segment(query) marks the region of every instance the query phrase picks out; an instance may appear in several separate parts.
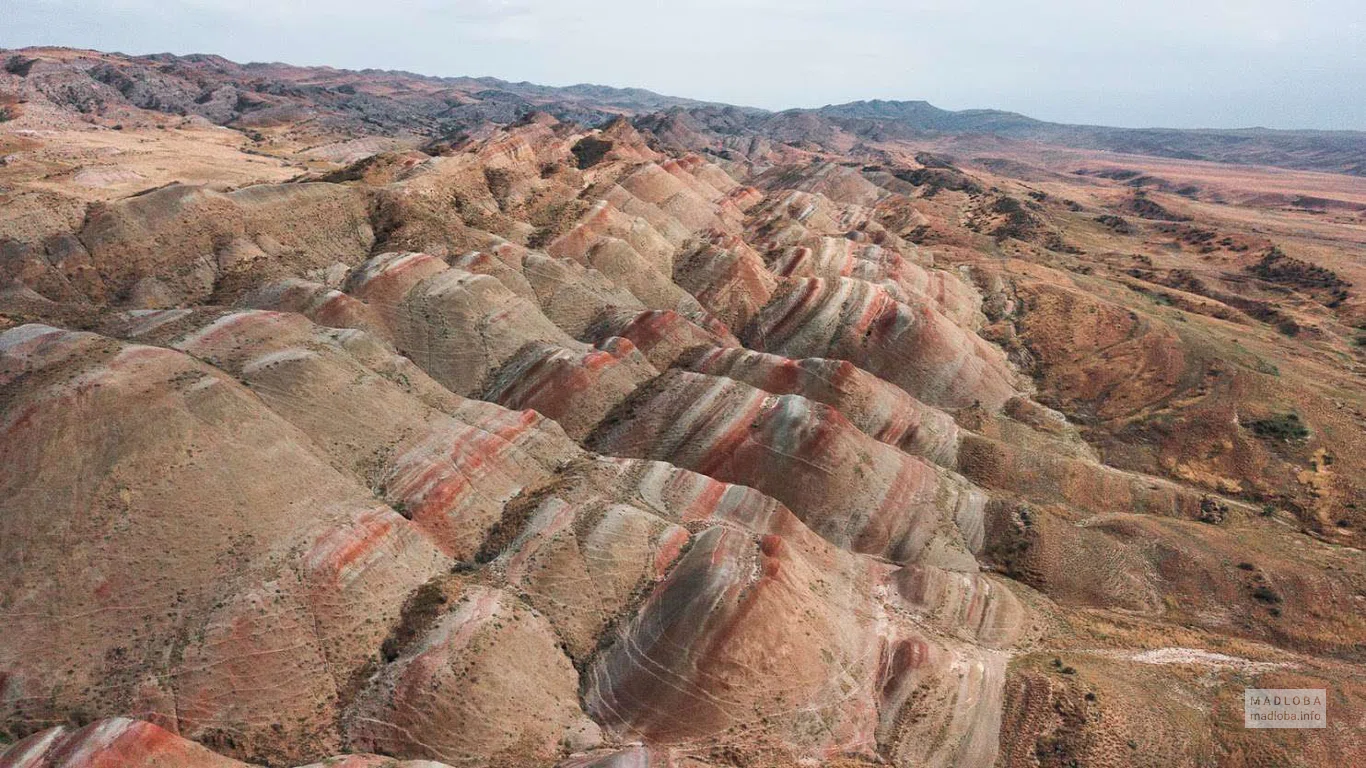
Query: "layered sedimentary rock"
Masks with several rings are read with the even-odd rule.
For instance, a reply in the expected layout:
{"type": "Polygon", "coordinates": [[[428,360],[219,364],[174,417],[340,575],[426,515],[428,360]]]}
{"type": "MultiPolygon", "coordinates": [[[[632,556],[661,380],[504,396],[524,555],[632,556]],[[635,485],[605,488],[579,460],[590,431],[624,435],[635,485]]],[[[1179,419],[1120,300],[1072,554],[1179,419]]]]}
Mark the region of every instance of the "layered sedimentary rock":
{"type": "Polygon", "coordinates": [[[731,378],[775,394],[796,394],[833,407],[869,436],[946,467],[956,467],[960,430],[951,415],[920,402],[901,389],[860,369],[848,361],[820,358],[794,359],[736,347],[722,348],[699,348],[677,363],[682,367],[701,373],[731,378]]]}
{"type": "Polygon", "coordinates": [[[483,398],[517,410],[532,409],[558,422],[571,437],[584,437],[614,407],[627,397],[641,384],[657,375],[657,371],[629,340],[618,337],[610,337],[585,354],[542,343],[530,343],[491,375],[482,394],[483,398]]]}
{"type": "Polygon", "coordinates": [[[141,315],[129,330],[137,338],[171,345],[236,374],[275,412],[303,431],[335,460],[420,526],[448,555],[469,560],[506,502],[526,486],[545,480],[557,465],[575,454],[574,447],[554,425],[532,413],[515,413],[452,397],[434,403],[421,396],[440,389],[421,372],[396,360],[394,370],[378,373],[370,365],[398,357],[374,340],[357,332],[318,328],[297,315],[251,311],[174,317],[152,327],[153,316],[141,315]]]}
{"type": "Polygon", "coordinates": [[[834,409],[797,395],[774,395],[732,379],[671,370],[640,391],[608,417],[589,440],[589,446],[604,453],[665,460],[727,481],[750,485],[789,505],[811,528],[840,546],[906,563],[924,557],[951,568],[976,568],[969,550],[981,544],[981,511],[987,497],[961,478],[873,439],[860,431],[834,409]]]}
{"type": "Polygon", "coordinates": [[[656,311],[634,312],[617,310],[603,313],[585,333],[586,337],[596,340],[618,337],[628,339],[660,370],[670,368],[686,353],[696,348],[718,346],[739,347],[740,343],[723,326],[718,331],[700,326],[677,313],[656,311]]]}
{"type": "Polygon", "coordinates": [[[744,741],[814,758],[846,754],[897,753],[897,759],[935,766],[989,759],[995,750],[1000,698],[991,692],[1000,681],[1004,660],[963,645],[935,643],[871,597],[869,567],[828,547],[806,547],[783,538],[715,528],[700,534],[668,578],[649,597],[634,620],[620,629],[620,639],[591,667],[585,698],[589,712],[605,722],[609,731],[664,744],[706,740],[723,744],[744,741]]]}
{"type": "Polygon", "coordinates": [[[232,291],[234,283],[256,279],[263,274],[293,274],[306,269],[322,267],[339,260],[353,263],[365,257],[374,239],[363,198],[344,186],[329,184],[261,185],[225,193],[202,187],[176,185],[93,209],[79,235],[100,278],[101,292],[91,299],[115,298],[134,289],[151,299],[153,290],[168,304],[206,300],[216,290],[232,291]],[[286,219],[297,222],[295,226],[283,224],[286,219]]]}
{"type": "Polygon", "coordinates": [[[454,261],[456,267],[478,274],[487,274],[496,277],[512,292],[531,300],[549,320],[570,336],[579,336],[598,314],[611,309],[629,308],[643,309],[646,305],[630,292],[596,270],[587,268],[572,260],[558,259],[511,244],[500,244],[487,253],[477,252],[464,255],[454,261]]]}
{"type": "Polygon", "coordinates": [[[642,201],[652,204],[675,219],[690,231],[710,229],[734,230],[738,228],[743,215],[735,205],[723,199],[724,195],[706,183],[693,177],[677,165],[677,161],[669,160],[663,166],[652,163],[643,165],[617,181],[621,187],[642,201]]]}
{"type": "Polygon", "coordinates": [[[82,766],[93,768],[150,768],[154,766],[182,766],[186,768],[245,768],[246,764],[220,755],[197,743],[177,736],[153,724],[124,718],[117,718],[95,722],[77,730],[59,726],[42,731],[14,745],[0,756],[0,766],[7,768],[60,768],[82,766]]]}
{"type": "Polygon", "coordinates": [[[509,592],[471,585],[454,597],[450,611],[407,652],[386,666],[370,683],[346,715],[349,740],[361,749],[389,754],[398,753],[457,763],[492,760],[546,762],[560,754],[566,741],[576,749],[598,745],[597,726],[580,712],[577,700],[578,674],[556,643],[552,627],[509,592]]]}
{"type": "Polygon", "coordinates": [[[690,229],[657,207],[638,198],[618,185],[592,187],[587,191],[600,197],[571,228],[546,246],[549,255],[583,261],[589,257],[589,252],[600,243],[614,239],[625,242],[656,270],[666,275],[671,274],[673,252],[690,236],[690,229]]]}
{"type": "Polygon", "coordinates": [[[158,715],[195,738],[230,732],[241,753],[282,755],[286,760],[335,749],[334,712],[342,682],[380,642],[407,592],[451,564],[428,536],[314,453],[308,439],[234,380],[178,351],[118,343],[103,337],[29,325],[0,334],[7,402],[0,477],[5,513],[0,519],[6,561],[28,564],[6,575],[5,717],[8,722],[42,722],[61,709],[158,715]],[[50,513],[36,517],[23,511],[42,507],[50,513]]]}
{"type": "Polygon", "coordinates": [[[826,237],[818,238],[805,244],[784,249],[771,265],[773,272],[784,277],[811,277],[833,279],[848,277],[874,283],[884,288],[896,299],[904,303],[929,302],[945,315],[963,325],[979,323],[981,298],[971,286],[950,273],[936,269],[928,269],[905,259],[897,251],[872,243],[861,243],[846,237],[826,237]]]}
{"type": "Polygon", "coordinates": [[[629,613],[638,592],[667,573],[690,537],[686,528],[636,506],[616,502],[588,491],[572,502],[554,494],[543,497],[527,513],[524,527],[490,566],[527,598],[531,605],[546,616],[572,659],[584,663],[598,648],[598,639],[610,623],[629,613]]]}
{"type": "Polygon", "coordinates": [[[677,311],[689,317],[704,319],[708,314],[696,297],[673,280],[668,273],[660,270],[660,265],[651,263],[627,241],[615,237],[607,236],[596,240],[582,259],[585,264],[596,269],[630,291],[643,305],[652,309],[677,311]]]}
{"type": "Polygon", "coordinates": [[[707,241],[686,250],[674,260],[673,281],[688,291],[730,328],[742,328],[770,298],[777,281],[765,266],[761,257],[740,238],[713,232],[707,241]]]}
{"type": "Polygon", "coordinates": [[[1012,371],[1001,352],[976,335],[960,327],[926,303],[907,305],[872,283],[846,278],[831,280],[811,278],[786,282],[740,336],[748,347],[791,357],[824,357],[847,360],[903,388],[926,403],[944,408],[961,408],[977,404],[995,412],[1016,394],[1012,371]]]}
{"type": "MultiPolygon", "coordinates": [[[[42,731],[14,745],[0,756],[0,765],[4,768],[171,768],[249,768],[248,764],[222,756],[197,743],[181,737],[154,724],[125,718],[110,718],[78,728],[59,726],[42,731]]],[[[444,768],[439,764],[423,761],[403,761],[377,755],[352,754],[332,758],[305,768],[381,768],[444,768]]]]}
{"type": "MultiPolygon", "coordinates": [[[[1360,566],[1347,549],[1293,534],[1291,519],[1351,530],[1347,502],[1358,462],[1339,406],[1300,396],[1304,371],[1250,378],[1258,359],[1238,349],[1214,367],[1207,326],[1181,327],[1147,305],[1146,277],[1108,283],[1109,264],[1065,243],[990,236],[1018,197],[1033,218],[1074,217],[1093,230],[1098,196],[1066,202],[1000,178],[982,184],[935,159],[788,116],[773,119],[786,144],[746,133],[744,114],[677,114],[643,122],[662,131],[646,137],[623,118],[593,130],[533,113],[504,130],[476,129],[425,148],[386,152],[312,182],[240,189],[172,188],[97,206],[64,208],[28,238],[33,201],[12,202],[0,219],[0,266],[19,266],[0,296],[0,738],[25,737],[0,765],[132,764],[295,765],[356,751],[469,766],[773,766],[820,762],[947,766],[1120,761],[1138,752],[1194,765],[1264,753],[1270,742],[1185,706],[1144,719],[1132,705],[1215,679],[1207,664],[1332,687],[1336,712],[1359,713],[1360,566]],[[1268,406],[1297,407],[1312,436],[1251,433],[1268,406]],[[1201,405],[1200,421],[1165,421],[1212,393],[1259,407],[1201,405]],[[1259,466],[1294,467],[1294,487],[1264,479],[1240,486],[1259,466]],[[1276,486],[1275,509],[1216,496],[1276,486]],[[1033,400],[1024,373],[1036,375],[1047,403],[1085,417],[1074,422],[1033,400]],[[1041,266],[1041,249],[1066,249],[1066,270],[1041,266]],[[1219,644],[1220,654],[1154,646],[1219,644]],[[120,715],[77,730],[43,728],[120,715]],[[1209,736],[1148,745],[1193,729],[1209,736]],[[675,154],[670,136],[700,151],[675,154]]],[[[1327,321],[1302,331],[1307,353],[1339,359],[1327,321]]],[[[1355,749],[1345,738],[1307,743],[1348,765],[1355,749]]],[[[378,768],[389,758],[352,753],[326,764],[378,768]]],[[[0,85],[22,77],[7,59],[0,85]]]]}
{"type": "Polygon", "coordinates": [[[447,388],[460,394],[475,393],[487,375],[518,352],[526,343],[540,341],[576,349],[577,343],[542,313],[537,305],[511,292],[497,279],[451,267],[427,253],[387,254],[371,259],[348,278],[347,292],[374,308],[395,346],[447,388]]]}
{"type": "Polygon", "coordinates": [[[1007,489],[1041,503],[1062,503],[1094,511],[1133,511],[1156,515],[1195,518],[1201,516],[1202,495],[1162,479],[1122,471],[1085,459],[1038,451],[970,434],[963,439],[959,454],[959,470],[985,487],[1007,489]]]}
{"type": "Polygon", "coordinates": [[[244,306],[302,314],[320,325],[343,328],[352,328],[373,333],[385,334],[385,327],[379,315],[367,304],[333,287],[316,282],[295,278],[288,278],[280,281],[270,283],[244,297],[241,302],[244,306]]]}

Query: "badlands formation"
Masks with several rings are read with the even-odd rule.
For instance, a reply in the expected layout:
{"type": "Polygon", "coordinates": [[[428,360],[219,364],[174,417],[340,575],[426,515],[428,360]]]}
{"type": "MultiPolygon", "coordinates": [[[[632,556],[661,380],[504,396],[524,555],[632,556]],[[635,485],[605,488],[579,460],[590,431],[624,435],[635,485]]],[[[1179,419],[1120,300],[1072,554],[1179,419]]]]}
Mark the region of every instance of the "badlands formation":
{"type": "Polygon", "coordinates": [[[540,89],[379,73],[253,69],[209,58],[145,60],[44,49],[3,54],[0,222],[0,766],[492,766],[628,768],[638,766],[1366,766],[1366,354],[1366,186],[1350,176],[1167,160],[945,133],[915,137],[812,115],[774,116],[608,89],[540,89]],[[1245,688],[1326,688],[1330,724],[1323,730],[1244,730],[1245,688]],[[371,105],[396,123],[357,134],[357,97],[374,91],[413,111],[371,105]],[[470,129],[433,136],[441,98],[470,129]],[[493,108],[516,96],[528,103],[512,117],[493,108]]]}

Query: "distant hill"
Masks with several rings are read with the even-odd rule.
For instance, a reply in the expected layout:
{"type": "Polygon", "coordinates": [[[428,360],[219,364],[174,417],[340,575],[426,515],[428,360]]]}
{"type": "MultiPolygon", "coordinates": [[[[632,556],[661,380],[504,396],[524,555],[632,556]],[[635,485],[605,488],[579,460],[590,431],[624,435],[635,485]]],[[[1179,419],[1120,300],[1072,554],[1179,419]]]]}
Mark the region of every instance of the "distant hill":
{"type": "Polygon", "coordinates": [[[1010,112],[995,110],[947,111],[921,101],[889,101],[873,100],[828,106],[809,111],[826,118],[851,133],[864,138],[913,138],[928,135],[980,134],[1085,149],[1096,149],[1173,158],[1241,164],[1259,164],[1366,176],[1366,132],[1336,131],[1249,129],[1223,130],[1135,129],[1052,123],[1010,112]]]}
{"type": "Polygon", "coordinates": [[[1049,123],[1011,112],[982,109],[949,112],[922,101],[860,101],[817,108],[772,112],[663,95],[646,90],[589,84],[555,87],[483,77],[435,77],[400,71],[368,69],[360,71],[270,63],[239,64],[215,55],[130,55],[61,48],[30,48],[0,52],[0,106],[21,115],[30,101],[47,107],[50,114],[136,123],[147,118],[144,112],[197,117],[242,131],[287,126],[326,135],[435,137],[513,123],[533,112],[546,112],[559,120],[590,126],[624,115],[681,144],[699,147],[749,137],[844,152],[856,143],[947,136],[989,136],[1069,147],[1238,164],[1256,164],[1366,176],[1366,132],[1327,131],[1134,129],[1049,123]]]}
{"type": "Polygon", "coordinates": [[[32,48],[0,52],[0,93],[10,92],[12,99],[38,101],[78,115],[137,121],[137,110],[203,118],[216,124],[244,130],[284,125],[308,125],[319,132],[367,135],[434,135],[486,126],[512,123],[531,112],[543,111],[561,120],[593,126],[620,115],[636,115],[670,108],[707,106],[708,102],[664,96],[642,89],[583,84],[560,88],[481,77],[433,77],[406,72],[369,69],[360,71],[270,63],[239,64],[218,56],[158,54],[143,56],[59,48],[32,48]]]}

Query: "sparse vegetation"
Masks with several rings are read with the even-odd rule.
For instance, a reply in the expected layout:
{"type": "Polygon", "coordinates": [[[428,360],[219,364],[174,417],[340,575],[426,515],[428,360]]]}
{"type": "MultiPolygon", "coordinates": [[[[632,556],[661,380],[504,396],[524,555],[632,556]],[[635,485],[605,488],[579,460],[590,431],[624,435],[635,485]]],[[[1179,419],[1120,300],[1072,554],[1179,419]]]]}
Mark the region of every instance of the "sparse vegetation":
{"type": "Polygon", "coordinates": [[[1141,218],[1162,221],[1190,221],[1189,217],[1174,213],[1148,197],[1147,193],[1137,189],[1127,206],[1130,211],[1141,218]]]}
{"type": "Polygon", "coordinates": [[[1132,234],[1136,231],[1133,225],[1127,220],[1119,216],[1111,214],[1106,214],[1096,217],[1095,221],[1099,222],[1117,234],[1126,235],[1132,234]]]}
{"type": "Polygon", "coordinates": [[[576,159],[578,168],[587,169],[601,162],[614,145],[612,141],[590,136],[582,139],[572,146],[571,151],[576,159]]]}
{"type": "Polygon", "coordinates": [[[1228,509],[1227,505],[1215,498],[1207,495],[1201,498],[1200,503],[1199,521],[1211,524],[1220,524],[1226,520],[1228,509]]]}
{"type": "Polygon", "coordinates": [[[1333,308],[1338,306],[1350,296],[1348,289],[1352,285],[1331,270],[1287,255],[1277,247],[1272,247],[1257,263],[1247,268],[1249,272],[1265,281],[1306,291],[1314,295],[1328,307],[1333,308]]]}
{"type": "Polygon", "coordinates": [[[918,169],[893,171],[893,175],[897,178],[918,187],[924,187],[923,197],[932,197],[942,190],[965,192],[970,195],[978,195],[984,191],[982,187],[945,160],[921,153],[916,159],[926,166],[918,169]]]}
{"type": "Polygon", "coordinates": [[[485,181],[490,193],[498,202],[501,208],[506,202],[512,189],[514,179],[512,173],[506,168],[484,168],[485,181]]]}
{"type": "Polygon", "coordinates": [[[391,662],[398,658],[404,648],[428,629],[439,615],[448,601],[438,581],[428,581],[418,588],[407,600],[402,608],[399,622],[381,644],[381,656],[386,663],[391,662]]]}
{"type": "Polygon", "coordinates": [[[1005,220],[989,233],[999,241],[1012,238],[1025,240],[1035,231],[1038,223],[1037,219],[1027,211],[1018,199],[1003,195],[995,199],[989,209],[990,213],[1006,216],[1005,220]]]}
{"type": "Polygon", "coordinates": [[[952,158],[922,151],[915,154],[915,160],[926,168],[955,169],[954,161],[952,158]]]}
{"type": "Polygon", "coordinates": [[[1310,433],[1297,414],[1293,413],[1286,413],[1271,416],[1266,418],[1248,422],[1247,427],[1253,431],[1258,437],[1267,440],[1287,442],[1302,441],[1308,438],[1310,433]]]}

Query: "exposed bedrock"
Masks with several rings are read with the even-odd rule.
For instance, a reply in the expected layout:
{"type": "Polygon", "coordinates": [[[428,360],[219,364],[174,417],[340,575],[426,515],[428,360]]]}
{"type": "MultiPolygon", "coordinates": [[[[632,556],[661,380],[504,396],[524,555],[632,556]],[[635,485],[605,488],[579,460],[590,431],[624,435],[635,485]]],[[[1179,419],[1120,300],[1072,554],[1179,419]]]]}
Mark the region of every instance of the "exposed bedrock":
{"type": "Polygon", "coordinates": [[[730,328],[743,328],[769,299],[777,283],[757,252],[739,237],[714,230],[701,241],[684,250],[675,258],[672,279],[691,294],[730,328]]]}
{"type": "Polygon", "coordinates": [[[41,731],[14,745],[0,756],[0,768],[152,768],[156,766],[177,766],[183,768],[247,768],[247,764],[222,756],[203,746],[150,723],[121,717],[100,721],[78,728],[59,726],[41,731]]]}
{"type": "Polygon", "coordinates": [[[510,291],[531,301],[554,325],[570,336],[579,337],[598,314],[611,309],[645,309],[647,305],[625,288],[597,270],[586,267],[572,260],[556,258],[509,243],[503,243],[487,251],[467,253],[454,260],[455,267],[478,274],[485,274],[495,277],[510,291]]]}
{"type": "Polygon", "coordinates": [[[199,186],[175,185],[123,200],[93,207],[79,236],[100,279],[101,295],[89,297],[96,300],[124,300],[140,280],[157,280],[165,302],[205,301],[214,291],[231,294],[271,274],[283,276],[341,261],[352,264],[363,260],[374,241],[364,197],[346,186],[316,183],[253,186],[226,193],[199,186]]]}
{"type": "Polygon", "coordinates": [[[538,342],[530,343],[490,375],[481,395],[483,399],[514,409],[533,409],[560,424],[571,437],[582,438],[614,407],[626,398],[641,384],[653,378],[659,373],[648,360],[629,340],[619,337],[610,337],[588,351],[581,352],[538,342]]]}
{"type": "Polygon", "coordinates": [[[591,188],[589,192],[596,192],[602,196],[575,225],[547,246],[545,251],[553,256],[584,262],[590,258],[590,251],[601,242],[610,239],[622,240],[650,264],[653,269],[666,276],[672,274],[673,253],[690,235],[690,230],[657,207],[640,200],[617,185],[606,189],[591,188]]]}
{"type": "Polygon", "coordinates": [[[418,525],[450,556],[471,560],[488,528],[498,520],[503,505],[527,485],[545,481],[558,465],[579,453],[556,424],[532,412],[518,412],[449,395],[418,370],[373,339],[359,332],[317,327],[298,315],[258,311],[231,312],[205,310],[186,317],[183,310],[162,313],[162,323],[154,315],[140,314],[128,332],[140,339],[168,345],[202,358],[241,378],[271,409],[308,435],[329,457],[418,525]],[[393,368],[385,371],[383,363],[392,361],[393,368]]]}
{"type": "MultiPolygon", "coordinates": [[[[952,188],[936,195],[890,173],[895,157],[872,145],[858,164],[740,133],[702,144],[708,153],[671,158],[624,119],[594,131],[533,113],[513,127],[447,142],[440,157],[394,151],[316,182],[224,192],[176,187],[64,214],[70,234],[0,252],[24,272],[0,291],[0,563],[0,735],[25,737],[0,766],[284,766],[323,760],[339,768],[387,768],[389,756],[476,768],[879,764],[960,768],[1052,760],[1067,702],[1100,691],[1109,729],[1120,706],[1158,698],[1064,671],[1084,653],[1219,639],[1225,652],[1273,660],[1296,652],[1359,662],[1361,579],[1347,549],[1280,531],[1288,510],[1266,514],[1147,475],[1103,424],[1086,424],[1094,449],[1062,414],[1036,403],[1003,351],[977,334],[984,306],[967,269],[990,295],[991,330],[1059,408],[1113,422],[1181,393],[1201,366],[1184,330],[1139,310],[1103,275],[984,258],[985,235],[951,226],[973,197],[952,188]],[[97,333],[27,324],[37,316],[97,333]]],[[[1314,432],[1306,442],[1239,439],[1296,460],[1306,494],[1350,476],[1350,445],[1316,424],[1325,408],[1297,408],[1314,432]]],[[[1221,435],[1249,429],[1230,411],[1221,435]]],[[[1174,426],[1165,439],[1197,451],[1174,426]]]]}
{"type": "Polygon", "coordinates": [[[1036,503],[1060,503],[1092,513],[1113,512],[1131,512],[1196,519],[1201,513],[1202,495],[1164,479],[1119,470],[1088,460],[1034,450],[968,433],[963,437],[959,453],[958,470],[980,485],[1027,498],[1036,503]]]}
{"type": "MultiPolygon", "coordinates": [[[[94,722],[82,727],[58,726],[41,731],[15,744],[0,756],[0,768],[250,768],[249,764],[220,755],[204,746],[151,723],[127,718],[111,718],[94,722]]],[[[447,768],[438,763],[400,760],[378,755],[346,754],[304,768],[390,768],[447,768]]]]}
{"type": "Polygon", "coordinates": [[[495,278],[452,268],[436,257],[421,253],[383,254],[363,264],[348,279],[347,292],[371,306],[384,324],[396,348],[454,393],[475,393],[488,374],[511,357],[528,342],[542,341],[573,349],[580,345],[548,319],[536,304],[511,292],[495,278]]]}
{"type": "Polygon", "coordinates": [[[472,585],[460,590],[450,609],[425,636],[371,680],[344,717],[350,744],[363,750],[440,760],[460,764],[508,761],[530,763],[550,761],[568,746],[578,750],[599,744],[598,727],[582,713],[577,702],[578,676],[546,620],[507,591],[472,585]]]}
{"type": "Polygon", "coordinates": [[[603,313],[585,333],[585,338],[599,341],[615,336],[629,339],[637,349],[641,351],[658,370],[668,369],[686,353],[695,348],[716,346],[740,347],[740,342],[722,326],[718,329],[704,328],[677,313],[653,310],[642,312],[616,310],[603,313]]]}
{"type": "Polygon", "coordinates": [[[795,755],[820,758],[843,754],[884,755],[901,765],[973,764],[973,759],[990,761],[996,750],[1003,658],[958,642],[933,640],[876,599],[873,584],[881,568],[828,547],[804,548],[781,538],[714,527],[698,535],[680,561],[588,671],[585,706],[612,734],[664,744],[703,741],[778,746],[795,755]]]}
{"type": "Polygon", "coordinates": [[[952,273],[937,269],[928,269],[905,259],[895,250],[871,243],[862,243],[843,237],[824,236],[781,249],[769,264],[774,273],[782,277],[810,277],[830,279],[845,277],[871,282],[887,290],[895,299],[904,303],[928,302],[953,321],[966,327],[976,327],[984,319],[981,313],[982,299],[975,289],[952,273]]]}
{"type": "Polygon", "coordinates": [[[573,661],[583,663],[598,649],[600,637],[609,624],[631,614],[640,592],[666,573],[690,538],[688,529],[656,514],[591,493],[573,503],[553,494],[523,501],[505,518],[511,527],[525,515],[525,525],[489,567],[547,618],[573,661]]]}
{"type": "MultiPolygon", "coordinates": [[[[796,360],[739,348],[696,349],[677,363],[685,369],[735,379],[776,394],[798,394],[834,407],[867,435],[962,474],[982,486],[1042,503],[1062,503],[1087,511],[1135,511],[1168,516],[1197,517],[1201,509],[1201,495],[1163,479],[1126,472],[1052,448],[1059,441],[1049,434],[1003,416],[981,421],[1006,440],[991,439],[958,427],[949,414],[919,402],[900,389],[845,361],[814,358],[796,360]]],[[[1027,417],[1017,399],[1008,404],[1008,411],[1027,417]]]]}
{"type": "Polygon", "coordinates": [[[775,394],[796,394],[835,408],[862,431],[880,441],[949,468],[956,466],[960,430],[951,415],[918,401],[900,388],[874,376],[845,360],[818,358],[794,359],[737,347],[697,348],[676,362],[678,366],[700,373],[731,378],[775,394]]]}
{"type": "Polygon", "coordinates": [[[1013,372],[1001,351],[970,331],[961,328],[927,304],[908,305],[898,301],[884,289],[865,281],[843,278],[832,280],[814,278],[785,282],[759,314],[740,334],[747,347],[790,357],[823,357],[847,360],[899,386],[925,402],[938,407],[953,409],[979,405],[994,413],[1016,394],[1013,372]]]}
{"type": "Polygon", "coordinates": [[[345,681],[381,641],[407,593],[451,563],[422,531],[314,452],[309,439],[235,381],[180,352],[28,324],[0,334],[0,385],[6,393],[0,460],[0,549],[6,561],[25,564],[5,572],[0,663],[5,679],[4,718],[11,723],[59,722],[63,711],[143,714],[174,725],[185,735],[212,743],[218,734],[231,734],[236,753],[292,761],[336,751],[335,713],[345,681]]]}
{"type": "MultiPolygon", "coordinates": [[[[834,549],[772,497],[657,461],[584,456],[549,419],[453,396],[377,339],[358,330],[317,327],[298,314],[207,309],[128,312],[107,318],[107,331],[160,347],[128,347],[98,335],[21,329],[7,333],[25,372],[46,354],[43,334],[69,335],[74,351],[56,355],[56,364],[94,348],[145,350],[220,375],[184,353],[223,369],[247,386],[222,380],[290,434],[295,444],[342,484],[380,494],[410,521],[381,506],[356,534],[334,529],[308,551],[304,562],[328,575],[347,587],[279,588],[273,582],[224,596],[199,640],[185,649],[186,669],[171,668],[173,711],[154,702],[139,710],[236,756],[292,763],[348,748],[474,764],[513,760],[547,762],[568,751],[593,748],[604,738],[579,708],[578,665],[594,665],[636,641],[614,639],[651,605],[705,613],[717,596],[687,574],[681,560],[718,534],[793,552],[812,579],[802,600],[783,599],[790,615],[774,637],[797,633],[811,611],[858,615],[862,636],[850,645],[824,631],[810,635],[799,659],[820,661],[797,683],[818,682],[819,708],[840,724],[837,737],[807,733],[771,716],[760,737],[786,753],[893,752],[907,722],[929,716],[954,749],[986,749],[985,725],[993,719],[990,691],[974,694],[993,658],[962,642],[995,645],[1019,630],[1018,608],[971,572],[955,575],[927,563],[937,559],[972,565],[961,544],[939,548],[910,577],[891,566],[834,549]],[[398,581],[374,576],[405,561],[367,548],[383,520],[424,544],[432,565],[398,581]],[[297,752],[277,751],[268,736],[274,716],[330,690],[330,708],[312,716],[312,741],[289,735],[297,752]],[[933,704],[914,718],[898,714],[911,705],[904,692],[928,685],[946,703],[963,694],[986,703],[987,710],[933,704]],[[317,620],[323,642],[340,626],[374,628],[343,649],[312,640],[306,616],[317,620]],[[892,633],[867,615],[919,615],[942,641],[898,617],[892,633]],[[446,575],[450,561],[437,551],[483,565],[477,576],[446,575]],[[861,665],[830,683],[826,656],[861,665]],[[222,692],[244,679],[263,693],[223,700],[222,692]],[[418,609],[439,588],[436,613],[423,620],[418,609]],[[898,659],[893,683],[884,676],[885,659],[898,659]],[[320,657],[311,667],[299,660],[306,650],[320,657]],[[858,699],[845,695],[850,684],[865,692],[858,699]],[[252,721],[251,706],[272,714],[252,721]]],[[[849,441],[933,469],[859,432],[827,408],[834,443],[849,441]]],[[[705,643],[659,658],[661,665],[722,664],[705,643]]],[[[745,696],[768,696],[771,672],[733,668],[745,696]]],[[[748,574],[744,552],[728,549],[707,567],[748,574]]],[[[940,737],[922,738],[909,759],[935,754],[940,737]]],[[[932,510],[947,537],[962,538],[943,510],[932,510]]],[[[201,530],[195,538],[197,557],[216,551],[201,530]]],[[[641,710],[620,714],[630,720],[655,716],[641,710]]],[[[203,493],[227,493],[208,484],[203,493]]]]}
{"type": "Polygon", "coordinates": [[[752,486],[787,504],[807,525],[839,546],[904,562],[925,560],[957,570],[976,570],[971,551],[982,543],[981,513],[987,495],[958,476],[869,437],[832,408],[797,395],[777,396],[732,379],[672,370],[639,390],[600,425],[586,444],[602,453],[664,460],[724,480],[752,486]]]}

